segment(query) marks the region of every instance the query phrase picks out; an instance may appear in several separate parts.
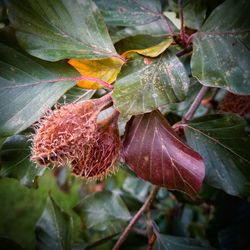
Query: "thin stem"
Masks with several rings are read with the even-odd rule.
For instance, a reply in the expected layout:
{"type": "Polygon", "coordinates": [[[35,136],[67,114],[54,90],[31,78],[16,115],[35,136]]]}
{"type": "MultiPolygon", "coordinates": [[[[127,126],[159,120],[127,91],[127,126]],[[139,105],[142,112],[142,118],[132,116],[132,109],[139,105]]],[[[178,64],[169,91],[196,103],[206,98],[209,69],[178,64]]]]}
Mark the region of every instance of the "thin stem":
{"type": "Polygon", "coordinates": [[[113,249],[114,250],[118,250],[124,241],[127,237],[132,228],[137,222],[140,218],[144,212],[148,210],[154,201],[157,194],[159,190],[159,187],[155,186],[154,187],[146,200],[143,205],[138,211],[132,219],[119,238],[113,249]]]}
{"type": "Polygon", "coordinates": [[[121,60],[125,63],[127,62],[127,59],[125,58],[121,55],[118,54],[113,56],[121,60]]]}
{"type": "Polygon", "coordinates": [[[95,99],[95,103],[98,107],[99,105],[100,110],[106,109],[107,108],[111,106],[112,106],[113,102],[112,98],[111,94],[112,96],[112,91],[103,96],[97,99],[95,99]]]}
{"type": "Polygon", "coordinates": [[[187,123],[189,121],[193,118],[193,116],[198,108],[204,96],[209,89],[210,88],[206,86],[202,86],[202,87],[196,97],[186,114],[184,116],[182,120],[183,123],[187,123]]]}
{"type": "Polygon", "coordinates": [[[180,34],[181,36],[181,40],[185,43],[186,40],[185,35],[184,21],[183,8],[182,4],[182,0],[179,0],[178,2],[179,8],[179,12],[181,24],[180,34]]]}
{"type": "Polygon", "coordinates": [[[110,84],[100,79],[86,76],[82,76],[78,77],[64,78],[53,79],[55,80],[51,80],[45,81],[49,83],[50,82],[52,83],[60,81],[76,81],[85,80],[99,83],[99,84],[105,88],[109,89],[110,90],[114,89],[112,88],[114,87],[110,84]]]}

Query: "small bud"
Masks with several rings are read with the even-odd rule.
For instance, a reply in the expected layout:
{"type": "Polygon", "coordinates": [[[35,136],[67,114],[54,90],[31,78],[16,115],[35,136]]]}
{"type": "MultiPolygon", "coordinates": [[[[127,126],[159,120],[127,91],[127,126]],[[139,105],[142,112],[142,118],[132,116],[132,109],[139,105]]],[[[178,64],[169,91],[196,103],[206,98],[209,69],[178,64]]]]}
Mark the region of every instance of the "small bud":
{"type": "Polygon", "coordinates": [[[218,107],[218,110],[220,113],[229,112],[238,114],[243,117],[248,118],[250,117],[250,96],[244,95],[246,96],[240,95],[238,95],[228,92],[225,96],[223,100],[221,102],[218,107]]]}

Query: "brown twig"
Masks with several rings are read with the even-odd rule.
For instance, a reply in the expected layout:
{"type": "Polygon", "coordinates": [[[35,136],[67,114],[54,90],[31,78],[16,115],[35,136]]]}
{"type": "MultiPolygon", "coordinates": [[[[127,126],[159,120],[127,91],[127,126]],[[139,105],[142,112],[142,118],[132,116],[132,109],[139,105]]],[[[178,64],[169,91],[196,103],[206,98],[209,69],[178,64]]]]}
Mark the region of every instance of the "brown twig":
{"type": "Polygon", "coordinates": [[[202,87],[197,95],[195,99],[189,108],[189,109],[185,115],[183,116],[182,123],[186,123],[191,120],[193,116],[198,108],[204,96],[207,92],[209,89],[210,88],[206,86],[202,86],[202,87]]]}
{"type": "Polygon", "coordinates": [[[155,186],[154,186],[151,192],[141,208],[138,211],[132,219],[121,235],[113,248],[113,250],[118,250],[124,241],[127,237],[132,228],[137,222],[145,211],[147,211],[150,207],[155,199],[156,196],[159,190],[159,187],[155,186]]]}

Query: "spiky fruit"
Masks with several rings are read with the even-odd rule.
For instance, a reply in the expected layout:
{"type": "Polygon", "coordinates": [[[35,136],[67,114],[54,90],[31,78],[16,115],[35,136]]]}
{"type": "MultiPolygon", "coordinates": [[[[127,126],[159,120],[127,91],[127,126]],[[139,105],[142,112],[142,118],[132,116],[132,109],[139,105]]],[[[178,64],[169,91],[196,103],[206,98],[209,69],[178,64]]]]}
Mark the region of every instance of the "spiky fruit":
{"type": "Polygon", "coordinates": [[[115,163],[119,155],[121,145],[119,133],[116,120],[111,120],[111,125],[109,120],[98,124],[97,134],[95,143],[90,144],[86,144],[82,152],[82,156],[74,161],[72,163],[72,170],[74,174],[83,177],[87,179],[101,179],[111,173],[115,172],[115,163]]]}
{"type": "Polygon", "coordinates": [[[59,166],[67,164],[72,165],[72,171],[77,175],[90,179],[97,178],[101,178],[107,174],[114,170],[114,163],[119,155],[120,141],[117,125],[117,120],[112,117],[106,121],[101,122],[97,122],[97,117],[101,110],[113,101],[109,98],[105,98],[86,101],[83,103],[70,104],[63,106],[59,109],[52,112],[48,115],[45,115],[40,121],[33,142],[31,159],[38,165],[46,165],[59,166]]]}
{"type": "Polygon", "coordinates": [[[218,111],[221,112],[230,112],[239,114],[241,116],[248,118],[250,117],[250,98],[249,94],[248,96],[237,95],[232,93],[227,93],[226,95],[220,104],[218,108],[218,111]]]}

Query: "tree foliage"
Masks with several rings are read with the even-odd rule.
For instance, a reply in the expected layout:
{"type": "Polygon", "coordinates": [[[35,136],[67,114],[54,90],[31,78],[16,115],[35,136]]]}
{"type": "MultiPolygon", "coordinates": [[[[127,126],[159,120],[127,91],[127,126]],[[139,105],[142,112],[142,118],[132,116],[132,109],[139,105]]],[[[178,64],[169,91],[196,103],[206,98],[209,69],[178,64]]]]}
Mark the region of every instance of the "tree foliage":
{"type": "Polygon", "coordinates": [[[9,249],[85,249],[118,249],[125,239],[124,249],[209,249],[226,247],[230,244],[232,250],[250,246],[246,223],[250,218],[248,199],[250,194],[250,140],[249,136],[250,96],[250,1],[219,0],[215,1],[199,0],[162,1],[158,0],[45,0],[0,0],[0,197],[4,204],[0,209],[0,248],[9,249]],[[232,210],[222,214],[225,204],[232,204],[232,210]],[[224,223],[226,214],[230,217],[229,223],[224,223]],[[242,230],[238,230],[241,222],[242,230]]]}

